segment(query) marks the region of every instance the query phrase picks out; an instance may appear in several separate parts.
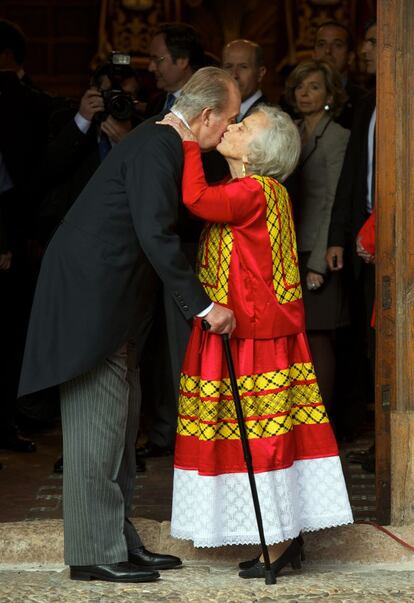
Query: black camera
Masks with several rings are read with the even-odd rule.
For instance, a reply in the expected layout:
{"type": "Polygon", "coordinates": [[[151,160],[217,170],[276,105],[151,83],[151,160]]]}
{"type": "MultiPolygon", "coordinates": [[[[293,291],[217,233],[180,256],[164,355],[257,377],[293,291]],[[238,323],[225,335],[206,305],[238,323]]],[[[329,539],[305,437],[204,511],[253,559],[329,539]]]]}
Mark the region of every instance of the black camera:
{"type": "Polygon", "coordinates": [[[97,69],[92,79],[92,84],[96,86],[101,92],[104,103],[104,111],[95,115],[95,119],[99,122],[103,121],[110,115],[117,120],[122,121],[130,120],[134,114],[135,110],[134,98],[130,94],[123,91],[122,86],[122,82],[128,78],[132,77],[136,77],[134,71],[130,65],[130,55],[114,51],[106,64],[97,69]],[[101,89],[102,80],[105,75],[111,81],[111,88],[107,90],[101,89]]]}

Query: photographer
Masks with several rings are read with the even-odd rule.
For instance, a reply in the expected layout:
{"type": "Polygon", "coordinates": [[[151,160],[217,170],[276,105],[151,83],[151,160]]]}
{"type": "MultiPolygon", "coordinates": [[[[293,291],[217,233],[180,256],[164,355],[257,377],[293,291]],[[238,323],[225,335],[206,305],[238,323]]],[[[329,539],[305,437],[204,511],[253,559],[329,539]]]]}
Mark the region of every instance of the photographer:
{"type": "Polygon", "coordinates": [[[129,64],[129,56],[114,52],[109,61],[98,68],[92,77],[91,84],[82,97],[77,112],[67,108],[55,113],[50,120],[50,137],[45,160],[45,165],[50,177],[52,185],[50,191],[42,203],[38,215],[38,237],[43,246],[47,243],[59,222],[64,216],[114,144],[119,143],[140,121],[136,108],[139,85],[136,74],[129,64]]]}
{"type": "MultiPolygon", "coordinates": [[[[49,141],[44,162],[45,168],[49,175],[50,189],[40,207],[37,218],[37,237],[42,246],[46,246],[56,228],[112,147],[123,139],[140,121],[136,108],[139,86],[136,74],[129,64],[129,56],[114,53],[108,62],[98,68],[92,76],[90,88],[86,90],[81,99],[78,108],[67,108],[55,112],[50,121],[49,128],[49,141]]],[[[63,460],[61,456],[54,465],[54,470],[60,474],[63,470],[63,460]]]]}

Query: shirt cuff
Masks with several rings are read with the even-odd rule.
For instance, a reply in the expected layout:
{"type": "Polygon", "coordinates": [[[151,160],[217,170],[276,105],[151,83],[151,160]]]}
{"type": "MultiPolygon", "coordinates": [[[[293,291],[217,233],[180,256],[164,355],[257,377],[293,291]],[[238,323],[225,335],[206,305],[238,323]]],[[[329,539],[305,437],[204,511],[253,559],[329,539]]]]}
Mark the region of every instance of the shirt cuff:
{"type": "Polygon", "coordinates": [[[87,133],[90,127],[92,122],[91,121],[86,119],[79,112],[75,115],[74,119],[76,124],[78,128],[83,134],[87,133]]]}
{"type": "Polygon", "coordinates": [[[206,316],[213,308],[214,306],[214,302],[212,302],[209,306],[195,316],[199,317],[197,318],[202,318],[206,316]]]}

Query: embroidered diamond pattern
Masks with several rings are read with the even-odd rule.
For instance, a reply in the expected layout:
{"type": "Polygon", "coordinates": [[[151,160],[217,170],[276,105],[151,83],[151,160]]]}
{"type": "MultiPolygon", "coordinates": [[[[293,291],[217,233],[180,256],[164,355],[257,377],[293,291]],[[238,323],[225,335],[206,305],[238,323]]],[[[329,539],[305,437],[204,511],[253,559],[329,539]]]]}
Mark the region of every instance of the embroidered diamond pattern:
{"type": "Polygon", "coordinates": [[[289,195],[284,187],[271,178],[259,176],[252,176],[262,185],[267,202],[267,225],[272,249],[273,271],[273,282],[278,301],[282,304],[291,302],[302,298],[296,246],[296,237],[290,207],[289,195]]]}
{"type": "Polygon", "coordinates": [[[229,226],[225,224],[209,224],[203,229],[199,246],[199,252],[197,269],[197,273],[200,280],[211,300],[218,303],[226,304],[228,296],[228,284],[231,255],[233,243],[233,235],[229,226]]]}
{"type": "MultiPolygon", "coordinates": [[[[238,384],[248,437],[253,438],[270,437],[286,433],[292,429],[294,425],[327,423],[328,419],[321,399],[312,363],[297,363],[284,370],[239,377],[238,384]]],[[[193,376],[182,374],[181,379],[178,428],[179,435],[195,436],[203,440],[240,438],[235,409],[229,379],[218,381],[209,381],[193,376]]]]}

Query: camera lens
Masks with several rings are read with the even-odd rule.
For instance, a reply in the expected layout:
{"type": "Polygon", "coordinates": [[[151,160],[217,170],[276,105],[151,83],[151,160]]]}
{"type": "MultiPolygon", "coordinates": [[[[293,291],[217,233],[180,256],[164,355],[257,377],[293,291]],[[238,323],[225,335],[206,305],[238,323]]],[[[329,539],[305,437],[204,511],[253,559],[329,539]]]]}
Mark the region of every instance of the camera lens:
{"type": "Polygon", "coordinates": [[[106,108],[109,114],[113,116],[116,119],[121,121],[128,120],[131,118],[134,112],[134,106],[132,98],[128,95],[122,92],[114,91],[113,92],[108,100],[106,108]]]}

